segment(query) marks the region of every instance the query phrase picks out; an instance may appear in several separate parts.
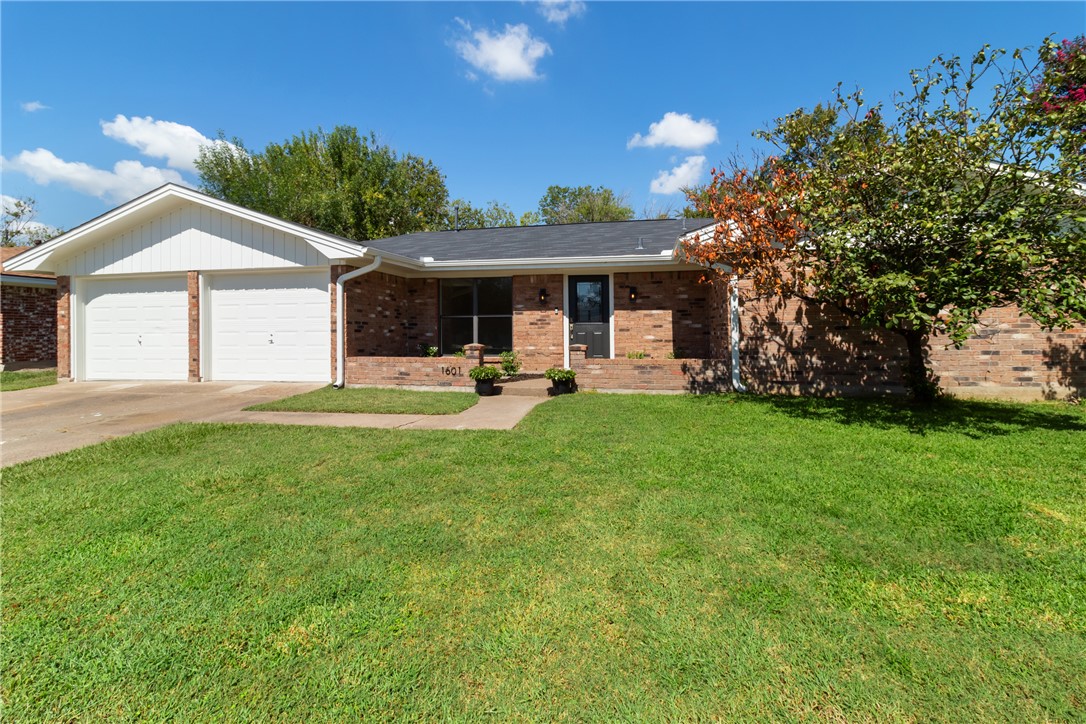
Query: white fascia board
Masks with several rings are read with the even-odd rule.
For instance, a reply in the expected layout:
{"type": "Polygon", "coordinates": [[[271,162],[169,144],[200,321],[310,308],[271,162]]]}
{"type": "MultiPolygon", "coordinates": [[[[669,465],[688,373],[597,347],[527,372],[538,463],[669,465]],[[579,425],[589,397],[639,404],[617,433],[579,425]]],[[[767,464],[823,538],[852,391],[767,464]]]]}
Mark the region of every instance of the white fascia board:
{"type": "MultiPolygon", "coordinates": [[[[683,244],[694,241],[695,237],[699,237],[702,232],[712,229],[715,235],[715,229],[719,223],[715,221],[688,232],[679,237],[676,242],[673,253],[677,259],[682,257],[683,244]]],[[[691,261],[686,263],[694,264],[691,261]]]]}
{"type": "Polygon", "coordinates": [[[56,287],[56,278],[29,277],[17,275],[0,274],[0,284],[20,286],[45,287],[56,287]]]}
{"type": "Polygon", "coordinates": [[[247,209],[206,195],[188,188],[171,183],[158,188],[77,227],[37,247],[18,256],[5,266],[12,271],[42,271],[44,265],[55,252],[77,244],[80,240],[168,198],[176,198],[191,202],[302,238],[323,255],[330,258],[355,257],[363,255],[366,250],[362,245],[300,225],[247,209]]]}
{"type": "Polygon", "coordinates": [[[677,238],[676,247],[678,250],[684,242],[692,241],[696,236],[708,229],[715,229],[718,222],[714,221],[710,223],[689,231],[677,238]]]}

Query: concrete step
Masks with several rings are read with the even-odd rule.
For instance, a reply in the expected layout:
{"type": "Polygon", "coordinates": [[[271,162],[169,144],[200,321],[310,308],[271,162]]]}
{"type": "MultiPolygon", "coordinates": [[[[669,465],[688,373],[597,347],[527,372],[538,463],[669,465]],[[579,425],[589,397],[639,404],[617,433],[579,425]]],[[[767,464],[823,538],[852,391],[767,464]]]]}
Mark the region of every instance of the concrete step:
{"type": "Polygon", "coordinates": [[[497,386],[501,389],[501,395],[510,395],[545,398],[549,396],[550,381],[543,378],[533,378],[529,379],[524,379],[508,382],[499,382],[497,386]]]}

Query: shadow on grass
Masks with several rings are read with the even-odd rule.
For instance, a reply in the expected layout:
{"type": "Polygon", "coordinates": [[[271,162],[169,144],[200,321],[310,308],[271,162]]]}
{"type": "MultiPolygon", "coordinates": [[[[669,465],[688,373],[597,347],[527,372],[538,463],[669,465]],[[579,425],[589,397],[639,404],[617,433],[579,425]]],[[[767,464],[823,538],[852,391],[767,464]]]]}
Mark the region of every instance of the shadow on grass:
{"type": "Polygon", "coordinates": [[[793,418],[823,421],[845,425],[859,425],[876,428],[906,430],[912,434],[924,435],[930,432],[951,432],[975,438],[1006,435],[1033,430],[1068,431],[1086,432],[1086,414],[1081,409],[1044,403],[1030,404],[972,400],[943,399],[930,404],[920,404],[900,399],[847,398],[815,398],[756,395],[738,397],[709,395],[691,398],[715,405],[724,399],[741,400],[750,404],[760,405],[793,418]]]}

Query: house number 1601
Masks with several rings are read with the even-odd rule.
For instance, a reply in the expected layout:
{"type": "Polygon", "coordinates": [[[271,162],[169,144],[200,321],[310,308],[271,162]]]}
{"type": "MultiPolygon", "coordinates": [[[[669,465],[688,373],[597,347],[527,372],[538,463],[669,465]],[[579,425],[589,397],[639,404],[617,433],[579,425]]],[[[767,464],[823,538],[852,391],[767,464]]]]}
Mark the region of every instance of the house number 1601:
{"type": "Polygon", "coordinates": [[[444,375],[449,376],[462,376],[462,368],[458,366],[441,366],[441,370],[444,375]]]}

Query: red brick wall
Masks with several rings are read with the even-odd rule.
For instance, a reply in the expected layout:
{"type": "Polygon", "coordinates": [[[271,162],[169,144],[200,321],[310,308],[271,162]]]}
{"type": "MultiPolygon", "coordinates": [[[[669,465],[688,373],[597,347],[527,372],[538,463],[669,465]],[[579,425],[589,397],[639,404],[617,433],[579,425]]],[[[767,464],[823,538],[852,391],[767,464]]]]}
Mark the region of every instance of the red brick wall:
{"type": "Polygon", "coordinates": [[[709,327],[709,358],[730,360],[730,324],[729,291],[728,285],[720,281],[710,284],[704,284],[708,288],[706,313],[709,327]]]}
{"type": "Polygon", "coordinates": [[[701,272],[634,272],[613,274],[615,305],[614,315],[615,357],[624,359],[629,352],[643,352],[650,359],[665,359],[672,353],[680,357],[705,358],[710,356],[711,340],[711,326],[707,311],[711,294],[710,286],[699,283],[701,272]],[[637,300],[632,302],[629,297],[630,287],[637,287],[637,300]]]}
{"type": "Polygon", "coordinates": [[[188,382],[200,382],[200,311],[199,288],[199,271],[189,271],[187,275],[188,315],[188,382]]]}
{"type": "Polygon", "coordinates": [[[565,325],[562,311],[564,294],[563,290],[564,280],[561,274],[527,275],[514,276],[512,280],[513,300],[513,348],[519,354],[523,372],[540,372],[550,367],[563,365],[565,325]],[[539,289],[546,289],[548,297],[546,304],[539,301],[539,289]]]}
{"type": "Polygon", "coordinates": [[[1086,394],[1086,327],[1044,332],[1032,318],[1020,314],[1016,307],[987,310],[976,335],[967,340],[961,349],[947,348],[944,340],[937,340],[932,346],[930,357],[932,367],[944,388],[961,394],[1010,393],[1022,397],[1059,397],[1073,391],[1080,395],[1086,394]]]}
{"type": "Polygon", "coordinates": [[[449,386],[473,388],[475,383],[467,376],[471,367],[477,365],[477,360],[451,357],[428,358],[424,357],[381,357],[351,356],[346,359],[346,384],[383,385],[449,386]]]}
{"type": "Polygon", "coordinates": [[[347,356],[406,356],[418,354],[420,344],[437,345],[437,281],[433,279],[409,279],[375,271],[348,282],[345,290],[346,300],[347,356]]]}
{"type": "Polygon", "coordinates": [[[56,290],[56,351],[58,380],[71,380],[71,354],[70,285],[70,276],[58,276],[56,290]]]}
{"type": "MultiPolygon", "coordinates": [[[[756,391],[816,394],[905,393],[900,374],[908,355],[900,336],[877,330],[863,330],[832,308],[819,308],[796,301],[751,300],[741,305],[741,369],[744,383],[756,391]]],[[[1006,396],[1025,399],[1063,396],[1071,392],[1086,393],[1086,329],[1046,332],[1014,307],[990,310],[984,315],[979,332],[960,349],[948,348],[945,339],[933,339],[929,347],[930,362],[942,388],[957,394],[1006,396]]]]}
{"type": "Polygon", "coordinates": [[[29,286],[5,284],[0,295],[0,348],[2,352],[2,361],[5,366],[38,365],[45,367],[55,365],[57,356],[57,289],[53,287],[29,286]]]}
{"type": "Polygon", "coordinates": [[[586,360],[583,345],[572,345],[570,353],[570,367],[577,372],[576,382],[579,389],[660,391],[705,393],[731,390],[729,360],[695,359],[630,359],[626,358],[586,360]]]}

